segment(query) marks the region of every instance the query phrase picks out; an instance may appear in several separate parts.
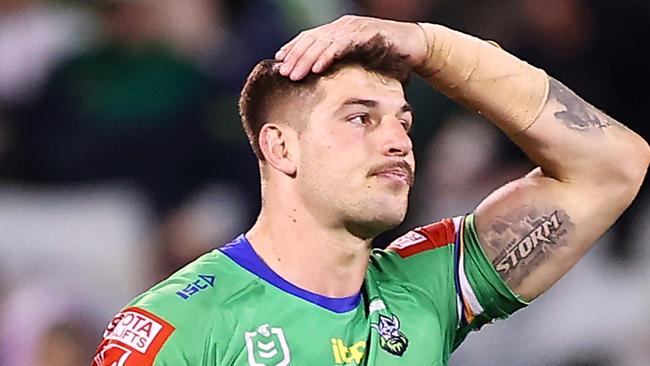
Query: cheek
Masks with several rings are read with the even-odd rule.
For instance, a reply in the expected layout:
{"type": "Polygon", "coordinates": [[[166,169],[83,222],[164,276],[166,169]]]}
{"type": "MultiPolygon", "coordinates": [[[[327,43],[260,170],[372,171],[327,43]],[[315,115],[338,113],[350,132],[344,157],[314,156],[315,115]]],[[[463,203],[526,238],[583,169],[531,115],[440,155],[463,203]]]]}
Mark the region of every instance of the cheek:
{"type": "Polygon", "coordinates": [[[304,134],[300,140],[301,146],[301,164],[305,173],[322,178],[324,182],[343,184],[355,181],[369,164],[369,158],[372,154],[372,144],[362,130],[339,128],[324,128],[319,130],[314,129],[304,134]]]}
{"type": "Polygon", "coordinates": [[[302,147],[310,156],[313,160],[326,159],[337,161],[343,159],[350,148],[355,146],[355,138],[336,130],[332,129],[330,130],[314,131],[309,136],[305,136],[302,147]]]}

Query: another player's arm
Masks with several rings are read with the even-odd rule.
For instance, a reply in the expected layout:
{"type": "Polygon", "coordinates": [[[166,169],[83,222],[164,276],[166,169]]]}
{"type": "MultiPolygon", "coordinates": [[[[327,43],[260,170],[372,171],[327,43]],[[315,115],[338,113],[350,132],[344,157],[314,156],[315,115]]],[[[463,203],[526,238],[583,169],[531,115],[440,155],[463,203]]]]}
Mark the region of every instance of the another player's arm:
{"type": "Polygon", "coordinates": [[[643,139],[623,125],[583,100],[558,81],[487,42],[435,25],[421,25],[428,35],[429,57],[419,71],[437,88],[455,100],[482,113],[505,132],[539,167],[526,176],[497,190],[481,203],[476,210],[476,226],[480,241],[487,255],[509,287],[526,299],[533,299],[544,292],[572,267],[616,220],[634,199],[644,178],[650,159],[650,149],[643,139]]]}

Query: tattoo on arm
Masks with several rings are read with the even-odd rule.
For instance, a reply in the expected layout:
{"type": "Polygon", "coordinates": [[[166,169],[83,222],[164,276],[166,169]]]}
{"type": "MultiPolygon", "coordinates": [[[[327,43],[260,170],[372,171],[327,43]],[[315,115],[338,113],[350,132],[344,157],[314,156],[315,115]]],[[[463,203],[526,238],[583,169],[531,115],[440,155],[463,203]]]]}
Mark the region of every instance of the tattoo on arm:
{"type": "Polygon", "coordinates": [[[486,236],[487,245],[496,255],[493,260],[493,265],[504,280],[511,288],[515,288],[536,268],[552,255],[559,248],[567,245],[567,232],[573,225],[569,217],[563,209],[550,210],[545,213],[537,213],[534,209],[522,217],[521,213],[517,213],[510,217],[505,217],[493,224],[486,236]]]}
{"type": "Polygon", "coordinates": [[[603,129],[612,126],[624,128],[624,126],[615,120],[583,100],[567,87],[560,82],[553,78],[550,78],[550,83],[549,100],[555,100],[566,108],[564,111],[555,112],[555,117],[567,127],[573,130],[582,131],[586,131],[596,129],[603,129]]]}

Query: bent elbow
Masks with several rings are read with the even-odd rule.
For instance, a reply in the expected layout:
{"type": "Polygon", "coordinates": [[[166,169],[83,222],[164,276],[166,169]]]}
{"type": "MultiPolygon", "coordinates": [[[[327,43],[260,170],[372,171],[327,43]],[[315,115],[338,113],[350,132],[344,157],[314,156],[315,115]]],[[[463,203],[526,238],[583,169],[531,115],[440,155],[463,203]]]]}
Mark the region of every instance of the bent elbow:
{"type": "Polygon", "coordinates": [[[620,166],[620,172],[625,189],[626,195],[630,203],[636,196],[645,178],[650,162],[650,145],[644,139],[637,135],[638,138],[631,144],[629,154],[625,157],[625,161],[620,166]]]}

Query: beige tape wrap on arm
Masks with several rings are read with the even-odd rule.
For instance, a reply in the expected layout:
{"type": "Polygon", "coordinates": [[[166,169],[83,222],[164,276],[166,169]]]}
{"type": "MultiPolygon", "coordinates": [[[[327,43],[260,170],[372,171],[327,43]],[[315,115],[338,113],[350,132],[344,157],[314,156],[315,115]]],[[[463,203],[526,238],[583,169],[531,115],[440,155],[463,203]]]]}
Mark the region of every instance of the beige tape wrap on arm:
{"type": "Polygon", "coordinates": [[[451,99],[473,110],[477,111],[496,124],[509,135],[514,135],[527,129],[538,117],[547,99],[549,86],[548,77],[544,71],[534,67],[501,49],[495,44],[439,25],[419,23],[427,37],[427,58],[421,66],[415,70],[433,86],[451,99]]]}

